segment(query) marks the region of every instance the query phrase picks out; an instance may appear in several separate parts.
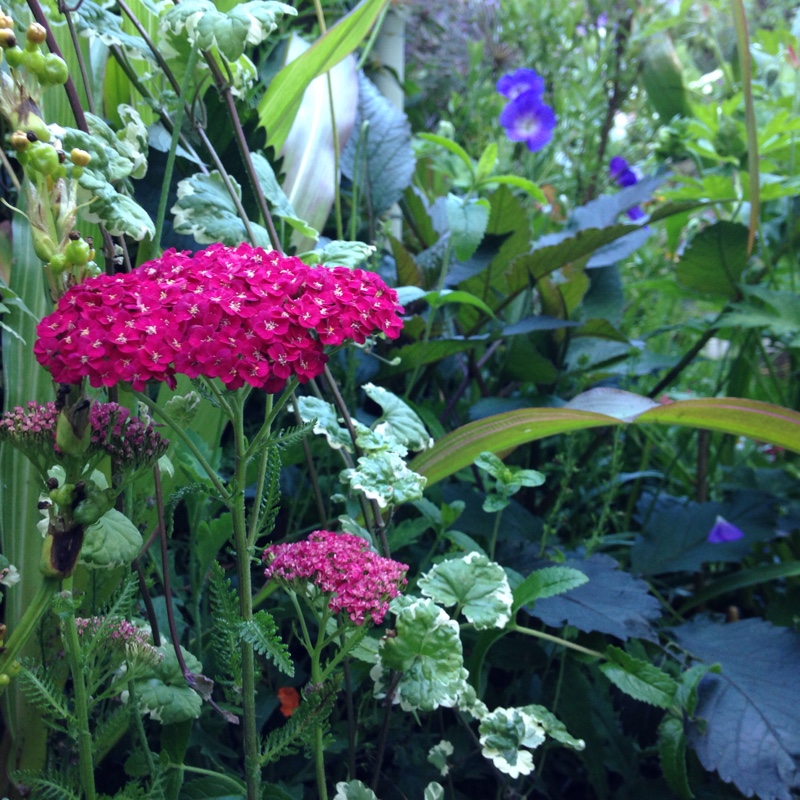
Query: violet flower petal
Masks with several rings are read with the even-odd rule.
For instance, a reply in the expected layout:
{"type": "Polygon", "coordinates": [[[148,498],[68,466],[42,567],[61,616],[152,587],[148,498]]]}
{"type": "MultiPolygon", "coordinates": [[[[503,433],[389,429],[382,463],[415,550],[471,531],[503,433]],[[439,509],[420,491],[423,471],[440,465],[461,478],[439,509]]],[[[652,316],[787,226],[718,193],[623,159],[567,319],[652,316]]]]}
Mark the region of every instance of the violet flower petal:
{"type": "Polygon", "coordinates": [[[507,104],[500,116],[500,122],[506,130],[508,138],[512,141],[524,141],[529,149],[535,152],[542,148],[550,141],[557,121],[555,113],[551,107],[542,102],[533,90],[520,95],[507,104]]]}
{"type": "Polygon", "coordinates": [[[715,523],[709,533],[707,538],[708,542],[717,544],[722,543],[736,541],[743,538],[744,534],[738,527],[724,519],[722,516],[717,516],[715,523]]]}
{"type": "Polygon", "coordinates": [[[497,87],[497,91],[502,95],[512,100],[524,93],[532,90],[540,100],[543,96],[545,84],[544,79],[533,70],[528,68],[519,68],[515,72],[505,75],[498,80],[497,87]]]}

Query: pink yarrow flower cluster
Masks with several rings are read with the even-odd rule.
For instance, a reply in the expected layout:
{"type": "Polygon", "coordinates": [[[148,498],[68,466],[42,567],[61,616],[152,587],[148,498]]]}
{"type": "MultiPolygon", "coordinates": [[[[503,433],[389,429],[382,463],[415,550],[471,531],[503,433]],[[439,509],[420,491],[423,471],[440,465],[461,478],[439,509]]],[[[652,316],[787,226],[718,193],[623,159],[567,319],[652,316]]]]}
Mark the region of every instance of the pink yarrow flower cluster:
{"type": "Polygon", "coordinates": [[[174,388],[176,374],[220,379],[230,390],[249,384],[272,393],[281,391],[292,374],[302,383],[322,373],[327,358],[323,348],[350,340],[363,345],[369,335],[380,333],[396,339],[402,327],[396,293],[372,272],[342,267],[310,267],[296,258],[242,244],[235,248],[216,243],[195,254],[171,250],[127,274],[97,276],[71,288],[59,301],[56,310],[39,323],[34,351],[39,362],[49,370],[57,383],[75,384],[86,376],[92,386],[111,386],[124,381],[141,391],[149,380],[162,381],[174,388]]]}
{"type": "Polygon", "coordinates": [[[264,552],[263,559],[267,564],[265,571],[266,578],[297,588],[298,583],[312,582],[322,593],[331,595],[327,608],[335,612],[345,611],[354,623],[361,625],[369,618],[376,624],[381,624],[388,609],[389,601],[398,595],[407,582],[405,576],[409,566],[373,553],[364,539],[354,535],[320,530],[314,532],[304,541],[269,546],[264,552]]]}

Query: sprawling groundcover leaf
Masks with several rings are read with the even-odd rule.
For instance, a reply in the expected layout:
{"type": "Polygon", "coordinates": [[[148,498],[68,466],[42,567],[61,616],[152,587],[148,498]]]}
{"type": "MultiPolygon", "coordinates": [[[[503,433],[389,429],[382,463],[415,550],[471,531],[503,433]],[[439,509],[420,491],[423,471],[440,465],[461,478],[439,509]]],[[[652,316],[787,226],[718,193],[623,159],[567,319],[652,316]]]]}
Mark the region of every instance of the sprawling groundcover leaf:
{"type": "Polygon", "coordinates": [[[588,582],[560,595],[538,600],[534,606],[525,610],[551,627],[559,627],[568,624],[586,632],[595,631],[611,635],[623,640],[635,637],[655,641],[657,637],[651,625],[660,617],[660,608],[656,599],[649,594],[646,583],[619,569],[619,565],[612,557],[602,554],[595,554],[586,559],[569,557],[563,564],[582,572],[588,577],[588,582]]]}
{"type": "Polygon", "coordinates": [[[723,780],[734,783],[745,796],[756,795],[763,800],[791,800],[800,785],[800,682],[797,677],[800,660],[800,635],[755,618],[725,625],[714,623],[707,619],[696,619],[673,630],[678,643],[698,659],[708,664],[721,663],[721,674],[706,674],[700,683],[696,719],[689,729],[689,739],[704,767],[718,772],[723,780]]]}
{"type": "MultiPolygon", "coordinates": [[[[775,498],[760,492],[740,492],[727,502],[696,503],[669,497],[659,497],[643,525],[642,533],[632,548],[632,565],[634,572],[649,575],[698,570],[702,564],[712,562],[737,562],[748,554],[756,543],[774,538],[777,518],[777,506],[775,498]],[[718,515],[736,526],[744,533],[744,538],[723,542],[709,542],[708,537],[718,515]]],[[[643,512],[653,498],[645,495],[639,505],[643,512]]]]}

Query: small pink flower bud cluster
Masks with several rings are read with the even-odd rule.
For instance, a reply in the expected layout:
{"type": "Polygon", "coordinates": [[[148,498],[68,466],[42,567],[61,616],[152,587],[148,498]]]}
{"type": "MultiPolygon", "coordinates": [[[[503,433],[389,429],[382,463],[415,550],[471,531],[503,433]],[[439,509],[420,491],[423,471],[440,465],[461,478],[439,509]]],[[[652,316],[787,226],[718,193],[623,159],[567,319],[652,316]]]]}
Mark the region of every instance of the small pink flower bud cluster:
{"type": "Polygon", "coordinates": [[[103,448],[114,461],[129,469],[134,469],[141,465],[152,464],[165,454],[170,441],[161,436],[152,426],[144,424],[138,417],[132,416],[126,408],[114,403],[94,403],[90,412],[90,422],[92,429],[91,444],[103,448]]]}
{"type": "Polygon", "coordinates": [[[367,541],[355,535],[325,531],[315,531],[304,541],[268,546],[262,558],[268,565],[265,570],[266,577],[295,588],[309,580],[322,592],[331,596],[327,607],[335,612],[344,611],[357,626],[363,624],[368,617],[376,624],[381,623],[388,609],[389,600],[399,595],[401,590],[407,583],[405,576],[409,566],[378,555],[370,550],[367,541]]]}
{"type": "Polygon", "coordinates": [[[113,645],[117,644],[123,646],[128,656],[138,660],[155,663],[163,659],[163,654],[152,645],[150,633],[123,619],[113,619],[109,622],[106,618],[96,616],[89,618],[75,618],[78,634],[83,637],[94,636],[103,631],[106,641],[113,645]]]}
{"type": "MultiPolygon", "coordinates": [[[[134,470],[141,466],[151,464],[167,452],[169,441],[117,403],[94,403],[90,409],[91,445],[89,452],[105,451],[122,470],[134,470]]],[[[32,400],[24,407],[17,407],[0,415],[0,441],[4,439],[24,452],[44,469],[48,468],[59,454],[56,442],[56,432],[59,413],[54,402],[41,405],[32,400]]]]}
{"type": "Polygon", "coordinates": [[[327,359],[323,347],[351,340],[361,344],[374,332],[396,339],[402,326],[396,294],[376,274],[358,269],[311,267],[296,259],[243,244],[235,248],[217,244],[193,255],[169,250],[161,257],[125,274],[96,276],[72,288],[60,299],[56,310],[39,323],[34,351],[39,362],[51,371],[55,382],[73,384],[87,376],[92,386],[111,386],[123,380],[141,391],[149,379],[175,386],[175,374],[218,378],[233,390],[247,383],[272,393],[281,391],[292,374],[304,383],[322,372],[327,359]]]}

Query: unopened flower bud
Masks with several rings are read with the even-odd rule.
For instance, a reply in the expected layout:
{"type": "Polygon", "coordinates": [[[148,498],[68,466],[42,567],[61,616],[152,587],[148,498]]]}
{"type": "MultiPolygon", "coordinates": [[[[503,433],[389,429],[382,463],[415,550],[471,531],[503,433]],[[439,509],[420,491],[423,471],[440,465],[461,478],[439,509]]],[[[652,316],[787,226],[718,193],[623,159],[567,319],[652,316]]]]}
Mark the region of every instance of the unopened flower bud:
{"type": "Polygon", "coordinates": [[[28,26],[26,34],[28,43],[37,44],[37,45],[45,42],[47,34],[46,29],[41,24],[33,22],[28,26]]]}
{"type": "Polygon", "coordinates": [[[13,32],[8,28],[0,28],[0,47],[6,49],[15,47],[17,44],[17,39],[13,32]]]}
{"type": "Polygon", "coordinates": [[[0,29],[9,29],[14,27],[14,23],[12,18],[4,13],[0,11],[0,29]]]}
{"type": "Polygon", "coordinates": [[[87,151],[77,148],[72,148],[70,155],[70,159],[75,166],[84,167],[88,165],[91,160],[91,156],[87,151]]]}
{"type": "Polygon", "coordinates": [[[20,130],[13,132],[9,138],[11,146],[15,151],[20,152],[26,149],[31,143],[27,134],[20,130]]]}

